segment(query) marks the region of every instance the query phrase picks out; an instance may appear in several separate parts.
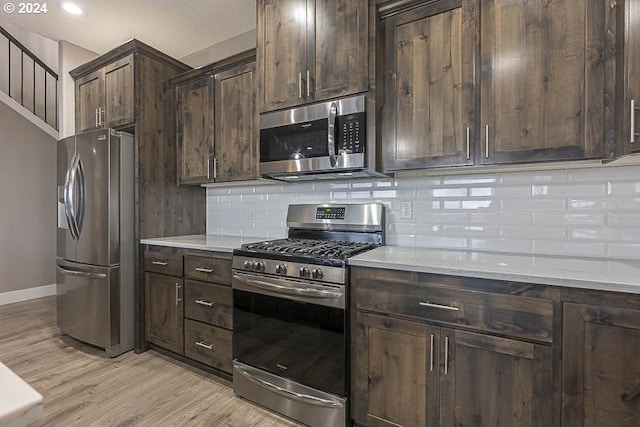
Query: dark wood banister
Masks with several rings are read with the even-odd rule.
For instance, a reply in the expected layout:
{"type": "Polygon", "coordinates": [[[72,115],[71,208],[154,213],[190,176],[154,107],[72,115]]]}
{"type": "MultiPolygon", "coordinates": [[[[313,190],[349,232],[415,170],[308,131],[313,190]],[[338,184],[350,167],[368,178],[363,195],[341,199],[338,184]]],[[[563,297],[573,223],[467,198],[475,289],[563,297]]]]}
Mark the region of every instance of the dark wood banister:
{"type": "Polygon", "coordinates": [[[58,75],[48,66],[27,48],[10,34],[7,30],[0,26],[0,34],[6,37],[9,41],[15,45],[24,53],[28,56],[36,63],[41,67],[49,74],[51,74],[58,81],[58,75]]]}

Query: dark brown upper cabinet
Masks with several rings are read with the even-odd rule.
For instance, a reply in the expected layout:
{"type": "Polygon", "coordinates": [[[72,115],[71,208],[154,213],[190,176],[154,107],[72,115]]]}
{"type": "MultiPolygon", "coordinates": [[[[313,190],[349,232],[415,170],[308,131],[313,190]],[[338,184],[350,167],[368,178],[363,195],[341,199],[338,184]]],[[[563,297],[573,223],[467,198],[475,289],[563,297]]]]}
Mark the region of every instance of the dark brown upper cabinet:
{"type": "Polygon", "coordinates": [[[533,2],[521,0],[443,0],[380,7],[379,11],[385,22],[384,109],[387,113],[383,131],[385,171],[438,167],[602,158],[604,153],[605,129],[605,86],[612,75],[606,75],[605,70],[612,62],[612,56],[605,54],[605,36],[609,30],[611,10],[605,1],[563,0],[548,2],[533,2]]]}
{"type": "Polygon", "coordinates": [[[472,136],[475,120],[474,97],[475,29],[476,2],[459,0],[434,2],[412,10],[392,16],[386,23],[388,30],[386,41],[387,65],[384,76],[386,86],[384,139],[385,143],[385,170],[389,171],[437,166],[474,165],[474,140],[472,136]]]}
{"type": "Polygon", "coordinates": [[[257,4],[257,43],[258,107],[260,112],[275,110],[345,95],[366,91],[368,87],[368,0],[259,0],[257,4]]]}
{"type": "Polygon", "coordinates": [[[178,180],[179,184],[199,184],[214,180],[214,155],[213,151],[214,141],[214,89],[215,83],[213,74],[199,79],[179,85],[176,89],[177,99],[177,116],[178,180]]]}
{"type": "Polygon", "coordinates": [[[177,99],[177,163],[179,184],[201,184],[252,179],[258,177],[258,117],[256,109],[256,93],[255,50],[245,52],[178,77],[174,81],[177,99]]]}
{"type": "Polygon", "coordinates": [[[75,83],[76,89],[76,133],[103,128],[116,127],[133,123],[135,119],[134,101],[135,97],[134,82],[134,55],[131,54],[84,76],[77,79],[75,83]]]}
{"type": "Polygon", "coordinates": [[[618,154],[626,154],[640,151],[640,25],[640,0],[627,0],[621,4],[621,11],[623,30],[619,31],[619,46],[622,46],[618,59],[618,97],[620,101],[617,107],[618,112],[617,116],[618,120],[617,126],[619,135],[618,142],[620,149],[618,154]]]}

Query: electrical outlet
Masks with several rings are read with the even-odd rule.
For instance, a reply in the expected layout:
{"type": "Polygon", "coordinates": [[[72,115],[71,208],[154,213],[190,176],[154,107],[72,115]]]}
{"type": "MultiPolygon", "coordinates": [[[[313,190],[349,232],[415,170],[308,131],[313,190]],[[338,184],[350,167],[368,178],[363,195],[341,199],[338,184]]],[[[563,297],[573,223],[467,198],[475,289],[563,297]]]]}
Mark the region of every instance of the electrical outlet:
{"type": "Polygon", "coordinates": [[[411,219],[412,217],[412,202],[408,201],[406,202],[402,202],[401,207],[401,218],[406,219],[411,219]]]}

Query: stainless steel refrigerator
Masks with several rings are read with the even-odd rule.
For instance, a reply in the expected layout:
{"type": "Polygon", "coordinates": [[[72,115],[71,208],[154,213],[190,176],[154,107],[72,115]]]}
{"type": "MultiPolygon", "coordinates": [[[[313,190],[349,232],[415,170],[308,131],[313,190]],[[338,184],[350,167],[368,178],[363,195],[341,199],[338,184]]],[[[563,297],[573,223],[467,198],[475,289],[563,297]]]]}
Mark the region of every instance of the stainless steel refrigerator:
{"type": "Polygon", "coordinates": [[[107,129],[83,133],[60,140],[57,144],[57,175],[58,215],[56,268],[57,324],[62,332],[78,340],[104,349],[109,356],[113,357],[132,349],[134,344],[134,253],[135,247],[134,224],[134,141],[131,135],[107,129]]]}

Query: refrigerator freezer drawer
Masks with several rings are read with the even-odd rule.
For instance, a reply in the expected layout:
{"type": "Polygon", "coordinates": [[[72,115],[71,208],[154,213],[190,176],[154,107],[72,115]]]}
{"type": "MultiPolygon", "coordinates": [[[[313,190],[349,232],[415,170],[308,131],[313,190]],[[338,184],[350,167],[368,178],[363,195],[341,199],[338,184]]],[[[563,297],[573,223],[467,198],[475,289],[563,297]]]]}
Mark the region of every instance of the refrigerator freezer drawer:
{"type": "Polygon", "coordinates": [[[78,340],[103,348],[109,353],[116,352],[120,345],[120,309],[119,298],[120,288],[119,283],[120,267],[101,267],[75,263],[64,260],[58,258],[56,267],[57,271],[57,319],[58,325],[62,332],[78,340]]]}

